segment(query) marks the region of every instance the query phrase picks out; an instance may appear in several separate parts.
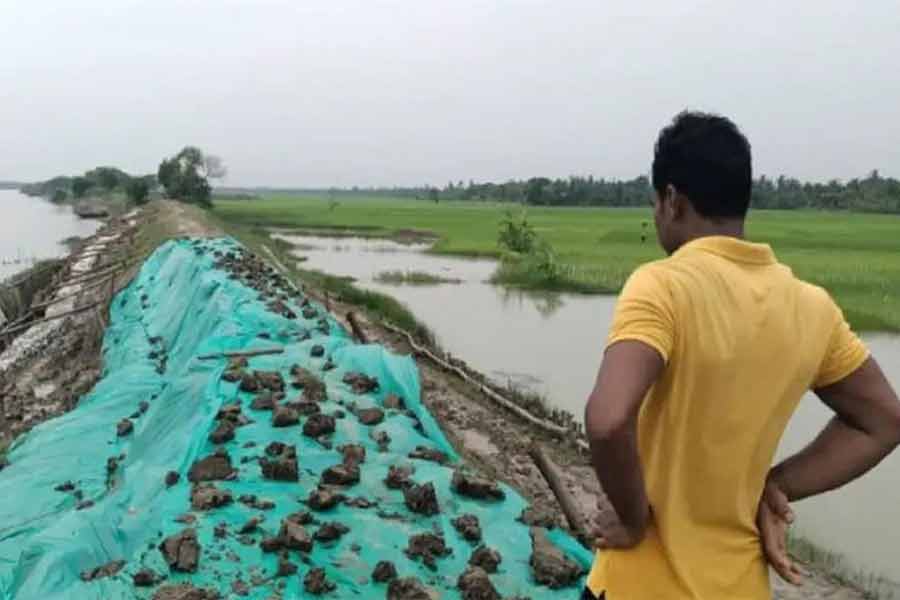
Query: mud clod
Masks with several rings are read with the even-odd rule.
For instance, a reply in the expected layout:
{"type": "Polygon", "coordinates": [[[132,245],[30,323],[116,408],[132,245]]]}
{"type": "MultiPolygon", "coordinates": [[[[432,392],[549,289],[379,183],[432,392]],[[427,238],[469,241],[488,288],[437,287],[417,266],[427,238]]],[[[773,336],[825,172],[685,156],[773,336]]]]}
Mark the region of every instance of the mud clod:
{"type": "Polygon", "coordinates": [[[361,423],[368,426],[372,426],[380,424],[384,419],[384,412],[378,408],[368,408],[357,411],[357,417],[361,423]]]}
{"type": "Polygon", "coordinates": [[[356,463],[343,463],[329,467],[323,472],[321,478],[322,483],[333,485],[347,486],[357,484],[360,480],[360,470],[356,463]]]}
{"type": "Polygon", "coordinates": [[[239,579],[233,581],[231,587],[233,592],[238,596],[243,597],[249,595],[250,589],[248,585],[243,581],[239,579]]]}
{"type": "Polygon", "coordinates": [[[559,526],[559,519],[553,512],[544,508],[530,506],[523,510],[517,520],[530,526],[541,527],[549,529],[559,526]]]}
{"type": "Polygon", "coordinates": [[[327,579],[324,569],[320,568],[313,568],[308,572],[304,578],[304,589],[307,593],[315,595],[321,595],[334,590],[336,586],[327,579]]]}
{"type": "Polygon", "coordinates": [[[235,426],[231,421],[225,420],[220,420],[215,430],[209,434],[209,441],[214,444],[223,444],[234,439],[235,435],[235,426]]]}
{"type": "Polygon", "coordinates": [[[188,479],[193,482],[206,481],[224,480],[232,478],[236,475],[236,471],[232,467],[231,459],[228,453],[224,449],[220,449],[213,454],[198,461],[193,464],[188,474],[188,479]]]}
{"type": "Polygon", "coordinates": [[[379,448],[379,451],[384,452],[388,450],[391,440],[389,435],[386,431],[380,430],[382,431],[374,431],[370,433],[370,437],[375,441],[379,448]]]}
{"type": "Polygon", "coordinates": [[[83,571],[80,575],[81,579],[86,582],[94,581],[95,580],[114,576],[119,573],[125,564],[125,560],[116,560],[89,570],[83,571]]]}
{"type": "Polygon", "coordinates": [[[530,533],[533,547],[530,564],[534,578],[539,584],[547,586],[553,589],[557,589],[574,585],[579,579],[583,573],[581,566],[568,558],[548,539],[543,529],[532,527],[530,533]]]}
{"type": "Polygon", "coordinates": [[[450,462],[449,456],[445,453],[436,449],[430,448],[423,446],[417,446],[413,451],[408,454],[409,458],[429,461],[444,465],[450,462]]]}
{"type": "Polygon", "coordinates": [[[364,394],[373,392],[379,389],[379,383],[377,378],[371,377],[361,373],[354,372],[350,372],[345,374],[342,380],[345,384],[349,385],[352,391],[357,394],[364,394]]]}
{"type": "Polygon", "coordinates": [[[243,373],[239,387],[240,391],[254,393],[260,391],[261,387],[261,384],[255,373],[243,373]]]}
{"type": "Polygon", "coordinates": [[[284,542],[281,537],[272,537],[261,540],[260,545],[261,550],[266,553],[278,552],[284,548],[284,542]]]}
{"type": "Polygon", "coordinates": [[[274,408],[272,418],[272,426],[278,428],[293,426],[299,424],[299,415],[297,411],[292,408],[287,406],[279,405],[274,408]]]}
{"type": "Polygon", "coordinates": [[[415,513],[431,516],[441,513],[434,486],[429,482],[421,485],[411,485],[403,490],[405,504],[409,510],[415,513]]]}
{"type": "Polygon", "coordinates": [[[208,589],[198,588],[188,584],[179,584],[177,585],[169,585],[159,588],[154,595],[152,600],[220,600],[220,596],[217,591],[208,589]]]}
{"type": "Polygon", "coordinates": [[[189,528],[175,535],[169,536],[159,545],[159,549],[170,568],[178,572],[196,572],[199,561],[201,549],[197,539],[197,535],[195,529],[189,528]]]}
{"type": "Polygon", "coordinates": [[[477,548],[472,554],[469,560],[469,564],[481,568],[488,573],[496,573],[498,567],[502,560],[501,554],[497,551],[482,545],[477,548]]]}
{"type": "Polygon", "coordinates": [[[313,539],[304,527],[300,520],[295,520],[293,515],[288,515],[282,522],[278,537],[279,537],[284,548],[306,552],[311,552],[313,545],[313,539]]]}
{"type": "Polygon", "coordinates": [[[452,520],[453,526],[465,540],[472,542],[480,541],[482,537],[482,533],[477,516],[470,514],[464,514],[457,518],[452,520]]]}
{"type": "Polygon", "coordinates": [[[386,409],[401,410],[405,409],[405,403],[403,399],[395,394],[388,394],[383,400],[382,404],[386,409]]]}
{"type": "Polygon", "coordinates": [[[118,422],[117,427],[117,437],[124,437],[131,434],[133,431],[133,422],[129,419],[125,418],[118,422]]]}
{"type": "Polygon", "coordinates": [[[209,510],[225,506],[231,503],[233,499],[230,491],[221,489],[210,483],[200,483],[193,486],[191,493],[191,505],[194,510],[209,510]]]}
{"type": "Polygon", "coordinates": [[[54,491],[61,492],[69,492],[74,490],[76,486],[72,481],[67,481],[54,487],[54,491]]]}
{"type": "Polygon", "coordinates": [[[302,396],[305,401],[314,402],[323,402],[326,398],[326,388],[325,383],[310,371],[298,365],[294,365],[291,370],[292,386],[296,388],[303,388],[302,396]]]}
{"type": "Polygon", "coordinates": [[[436,559],[445,557],[451,554],[452,550],[446,546],[443,536],[432,533],[423,533],[411,536],[408,542],[408,546],[404,552],[411,560],[421,560],[429,570],[436,570],[436,559]]]}
{"type": "Polygon", "coordinates": [[[324,356],[325,350],[323,346],[319,345],[313,345],[310,351],[310,356],[316,358],[324,356]]]}
{"type": "Polygon", "coordinates": [[[262,523],[263,519],[259,517],[252,517],[239,529],[238,534],[249,534],[257,532],[259,525],[262,523]]]}
{"type": "Polygon", "coordinates": [[[404,489],[412,485],[411,477],[414,472],[413,467],[408,465],[393,465],[389,467],[388,474],[384,481],[385,485],[391,489],[404,489]]]}
{"type": "Polygon", "coordinates": [[[381,561],[376,564],[372,574],[372,578],[375,582],[384,583],[395,579],[398,575],[395,565],[389,561],[381,561]]]}
{"type": "Polygon", "coordinates": [[[306,500],[306,504],[312,509],[318,511],[325,511],[333,508],[346,499],[344,495],[336,492],[327,488],[319,487],[311,492],[306,500]]]}
{"type": "Polygon", "coordinates": [[[238,499],[238,501],[246,506],[259,510],[270,510],[275,508],[275,503],[269,500],[260,500],[254,495],[241,495],[238,499]]]}
{"type": "Polygon", "coordinates": [[[321,412],[321,409],[319,403],[305,400],[289,402],[285,405],[298,412],[297,413],[303,416],[309,416],[321,412]]]}
{"type": "Polygon", "coordinates": [[[217,539],[223,539],[227,537],[228,533],[227,523],[223,522],[219,522],[214,528],[214,537],[217,539]]]}
{"type": "Polygon", "coordinates": [[[256,371],[255,373],[257,380],[262,388],[274,392],[281,392],[284,390],[285,384],[283,377],[278,371],[256,371]]]}
{"type": "Polygon", "coordinates": [[[320,526],[314,535],[315,540],[322,542],[330,542],[338,539],[351,530],[342,523],[334,521],[335,522],[327,522],[320,526]]]}
{"type": "Polygon", "coordinates": [[[303,434],[309,437],[316,438],[320,436],[335,432],[335,420],[332,416],[319,413],[310,416],[303,425],[303,434]]]}
{"type": "Polygon", "coordinates": [[[158,574],[152,570],[144,568],[135,573],[132,578],[133,584],[136,587],[150,587],[155,585],[161,580],[158,574]]]}
{"type": "Polygon", "coordinates": [[[359,444],[348,444],[339,447],[338,449],[342,454],[344,465],[359,465],[366,461],[366,452],[365,447],[359,444]]]}
{"type": "Polygon", "coordinates": [[[476,499],[496,501],[505,499],[505,493],[501,490],[496,482],[464,472],[460,468],[454,472],[451,484],[452,489],[457,493],[464,496],[476,499]]]}
{"type": "Polygon", "coordinates": [[[269,457],[263,457],[259,461],[263,477],[267,479],[278,481],[299,481],[298,464],[295,446],[292,445],[288,446],[283,444],[273,443],[266,448],[266,453],[269,457]],[[274,450],[278,450],[277,454],[274,450]]]}
{"type": "Polygon", "coordinates": [[[424,584],[418,579],[414,577],[406,577],[408,578],[395,579],[390,582],[387,592],[387,600],[432,600],[432,596],[428,591],[424,584]]]}
{"type": "Polygon", "coordinates": [[[463,600],[502,600],[500,595],[491,582],[487,572],[481,568],[473,565],[460,575],[457,582],[457,588],[460,590],[463,600]]]}
{"type": "Polygon", "coordinates": [[[274,392],[267,390],[255,396],[255,397],[250,406],[251,409],[256,410],[273,410],[277,403],[281,401],[284,397],[284,393],[280,392],[274,392]]]}
{"type": "Polygon", "coordinates": [[[278,562],[277,570],[275,576],[278,577],[287,577],[295,574],[299,571],[297,565],[288,560],[284,557],[281,557],[278,562]]]}

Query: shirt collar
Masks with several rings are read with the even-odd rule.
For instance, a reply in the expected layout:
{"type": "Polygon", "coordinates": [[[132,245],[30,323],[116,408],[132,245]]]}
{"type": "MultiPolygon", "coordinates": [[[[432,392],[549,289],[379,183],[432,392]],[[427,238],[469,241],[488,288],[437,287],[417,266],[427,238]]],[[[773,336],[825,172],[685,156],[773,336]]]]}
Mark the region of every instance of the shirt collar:
{"type": "Polygon", "coordinates": [[[772,264],[776,262],[774,253],[768,244],[750,242],[735,237],[715,235],[697,238],[683,245],[676,251],[675,255],[691,251],[702,251],[718,255],[736,262],[756,264],[772,264]]]}

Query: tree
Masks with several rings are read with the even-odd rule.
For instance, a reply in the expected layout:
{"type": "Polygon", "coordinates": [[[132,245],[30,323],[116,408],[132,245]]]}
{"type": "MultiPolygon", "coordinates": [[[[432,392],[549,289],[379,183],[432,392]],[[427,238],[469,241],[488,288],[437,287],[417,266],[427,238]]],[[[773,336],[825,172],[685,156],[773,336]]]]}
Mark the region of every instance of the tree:
{"type": "Polygon", "coordinates": [[[430,187],[428,190],[428,199],[435,203],[439,203],[439,193],[436,187],[430,187]]]}
{"type": "Polygon", "coordinates": [[[219,156],[213,155],[205,155],[204,160],[205,177],[208,179],[223,179],[227,174],[227,169],[219,156]]]}
{"type": "Polygon", "coordinates": [[[83,198],[86,193],[92,186],[92,182],[85,177],[80,176],[74,178],[71,185],[73,197],[78,199],[83,198]]]}
{"type": "Polygon", "coordinates": [[[126,184],[126,193],[128,197],[134,204],[141,205],[146,203],[149,193],[149,186],[146,180],[142,178],[133,178],[126,184]]]}
{"type": "Polygon", "coordinates": [[[55,190],[52,197],[52,202],[57,203],[55,204],[60,204],[65,202],[68,196],[65,190],[60,188],[55,190]]]}
{"type": "Polygon", "coordinates": [[[167,195],[174,199],[207,207],[211,206],[211,188],[207,179],[207,168],[206,157],[198,147],[186,146],[176,156],[162,161],[158,170],[157,179],[164,188],[167,195]]]}

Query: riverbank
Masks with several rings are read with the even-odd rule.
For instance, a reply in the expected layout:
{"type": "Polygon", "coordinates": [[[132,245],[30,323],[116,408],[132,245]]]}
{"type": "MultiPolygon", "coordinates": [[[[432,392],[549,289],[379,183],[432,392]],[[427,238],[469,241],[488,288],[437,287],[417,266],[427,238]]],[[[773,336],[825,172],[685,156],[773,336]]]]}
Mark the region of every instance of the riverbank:
{"type": "MultiPolygon", "coordinates": [[[[594,501],[602,496],[586,459],[575,446],[565,443],[512,412],[500,408],[476,386],[465,382],[415,352],[408,339],[382,325],[383,315],[377,310],[369,312],[369,300],[361,304],[354,303],[355,293],[337,297],[315,288],[315,281],[296,269],[287,249],[259,231],[249,232],[244,228],[222,223],[195,209],[171,203],[153,203],[134,217],[128,233],[124,235],[120,249],[130,266],[114,279],[115,290],[121,289],[130,279],[140,262],[165,239],[190,235],[214,235],[222,230],[235,236],[258,255],[266,258],[289,278],[303,283],[306,293],[318,296],[324,305],[351,330],[346,314],[351,311],[359,314],[359,323],[367,336],[398,353],[415,355],[422,384],[422,400],[465,462],[517,489],[548,522],[566,523],[555,497],[529,455],[532,441],[542,443],[563,473],[563,486],[575,497],[581,512],[588,518],[612,518],[607,504],[598,512],[594,501]]],[[[33,408],[32,424],[66,411],[67,406],[58,391],[43,399],[54,405],[50,409],[33,393],[47,373],[89,373],[95,381],[102,364],[99,347],[88,342],[83,349],[90,355],[61,352],[45,357],[43,362],[34,362],[28,370],[30,379],[15,378],[19,386],[32,386],[32,392],[24,403],[33,408]]],[[[803,593],[778,587],[777,598],[822,597],[808,594],[811,589],[834,598],[862,598],[851,588],[842,588],[815,570],[803,593]]],[[[79,386],[69,386],[76,400],[80,391],[94,386],[90,376],[79,386]]],[[[73,333],[72,338],[90,342],[93,338],[82,333],[73,333]]]]}
{"type": "MultiPolygon", "coordinates": [[[[900,298],[892,292],[900,285],[900,236],[895,235],[900,223],[898,216],[815,211],[752,211],[747,234],[751,239],[772,244],[780,259],[793,268],[800,277],[825,287],[833,294],[856,329],[864,331],[900,331],[900,298]]],[[[520,205],[473,202],[430,203],[401,199],[337,199],[269,196],[259,201],[217,201],[214,213],[224,220],[249,226],[354,230],[368,234],[390,237],[403,230],[429,231],[439,238],[430,252],[464,257],[501,257],[497,244],[498,226],[509,210],[518,215],[520,205]]],[[[534,231],[552,246],[560,271],[552,281],[510,268],[504,278],[506,282],[525,287],[586,292],[617,292],[637,265],[663,256],[655,241],[650,209],[630,209],[527,207],[527,219],[534,231]]]]}

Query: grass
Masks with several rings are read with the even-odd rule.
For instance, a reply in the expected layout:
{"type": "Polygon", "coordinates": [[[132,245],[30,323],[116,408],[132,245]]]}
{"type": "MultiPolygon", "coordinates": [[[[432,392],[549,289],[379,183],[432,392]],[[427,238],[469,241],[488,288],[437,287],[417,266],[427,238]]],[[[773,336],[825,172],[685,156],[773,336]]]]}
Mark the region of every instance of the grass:
{"type": "Polygon", "coordinates": [[[421,271],[401,271],[386,271],[379,273],[374,277],[376,282],[395,285],[433,285],[447,283],[456,284],[461,283],[461,279],[447,278],[421,271]]]}
{"type": "Polygon", "coordinates": [[[822,569],[843,585],[858,588],[867,600],[890,600],[897,599],[898,585],[880,576],[850,567],[843,556],[837,553],[821,548],[807,539],[790,533],[788,539],[788,550],[794,558],[822,569]]]}
{"type": "MultiPolygon", "coordinates": [[[[829,289],[857,330],[900,330],[900,216],[810,211],[754,211],[748,224],[748,235],[752,240],[770,243],[782,261],[791,266],[798,276],[829,289]]],[[[436,204],[404,199],[342,199],[338,207],[330,208],[327,198],[273,196],[255,201],[217,200],[214,213],[227,223],[248,226],[296,228],[365,229],[368,234],[389,236],[405,230],[430,231],[438,238],[430,252],[460,256],[500,258],[501,251],[496,244],[498,225],[510,206],[496,203],[462,202],[436,204]]],[[[650,209],[528,207],[528,219],[539,235],[553,246],[562,275],[549,283],[526,265],[512,263],[497,273],[496,282],[534,288],[593,293],[618,291],[631,272],[642,263],[664,256],[656,244],[650,209]]]]}

